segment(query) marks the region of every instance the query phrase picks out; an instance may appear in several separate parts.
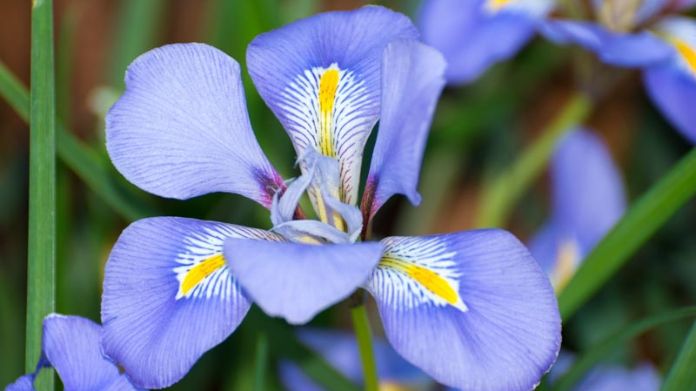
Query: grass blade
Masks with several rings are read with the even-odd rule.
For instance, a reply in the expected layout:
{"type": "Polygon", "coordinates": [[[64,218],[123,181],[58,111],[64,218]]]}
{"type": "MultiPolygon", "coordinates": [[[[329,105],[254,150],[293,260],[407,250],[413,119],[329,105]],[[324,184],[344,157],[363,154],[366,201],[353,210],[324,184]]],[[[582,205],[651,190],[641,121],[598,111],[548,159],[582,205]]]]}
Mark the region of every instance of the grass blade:
{"type": "Polygon", "coordinates": [[[666,380],[662,388],[663,391],[673,391],[696,390],[696,322],[694,322],[688,335],[675,362],[669,372],[666,380]]]}
{"type": "MultiPolygon", "coordinates": [[[[110,206],[125,219],[131,221],[144,217],[158,215],[159,213],[138,200],[127,197],[125,189],[118,186],[119,180],[115,175],[115,171],[106,165],[97,152],[79,140],[61,125],[57,124],[56,148],[58,157],[110,206]]],[[[25,87],[16,79],[4,65],[0,62],[0,94],[20,116],[24,120],[29,121],[29,94],[25,87]]]]}
{"type": "Polygon", "coordinates": [[[681,309],[669,311],[643,319],[627,327],[623,327],[619,330],[598,343],[581,356],[577,360],[567,373],[559,378],[552,389],[555,391],[563,391],[572,390],[574,385],[583,378],[584,374],[589,370],[603,358],[608,356],[614,349],[632,339],[651,329],[664,324],[677,321],[696,316],[696,307],[689,307],[681,309]]]}
{"type": "Polygon", "coordinates": [[[582,264],[568,285],[562,292],[559,298],[559,306],[563,319],[566,320],[596,292],[639,248],[660,227],[684,204],[696,194],[696,149],[692,149],[685,157],[672,168],[670,172],[637,201],[603,240],[599,243],[582,264]]]}
{"type": "Polygon", "coordinates": [[[554,150],[557,142],[563,135],[581,122],[589,114],[592,104],[590,99],[582,93],[578,93],[570,99],[556,117],[542,132],[542,136],[525,150],[509,169],[485,187],[482,196],[481,208],[476,220],[476,226],[481,227],[499,227],[504,225],[507,218],[515,204],[544,169],[554,150]]]}
{"type": "MultiPolygon", "coordinates": [[[[31,79],[30,112],[29,222],[28,245],[28,263],[26,345],[25,365],[27,372],[33,371],[41,355],[42,321],[44,317],[55,310],[55,293],[56,223],[55,219],[56,197],[55,122],[55,86],[53,36],[53,7],[52,0],[34,0],[31,19],[31,79]]],[[[38,391],[54,389],[52,372],[38,378],[35,386],[38,391]]]]}

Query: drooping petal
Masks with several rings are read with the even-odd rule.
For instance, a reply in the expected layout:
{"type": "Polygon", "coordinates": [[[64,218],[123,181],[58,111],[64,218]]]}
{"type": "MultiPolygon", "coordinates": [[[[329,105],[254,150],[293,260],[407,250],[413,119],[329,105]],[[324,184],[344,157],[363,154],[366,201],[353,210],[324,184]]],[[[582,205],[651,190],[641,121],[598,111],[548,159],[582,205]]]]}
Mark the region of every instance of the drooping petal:
{"type": "Polygon", "coordinates": [[[553,185],[553,220],[561,236],[571,237],[579,242],[584,257],[610,229],[623,214],[626,207],[626,197],[621,175],[608,150],[603,141],[596,135],[586,130],[579,129],[568,134],[559,144],[553,156],[551,168],[551,178],[553,185]]]}
{"type": "Polygon", "coordinates": [[[540,30],[549,40],[559,44],[576,44],[595,53],[600,60],[608,64],[624,67],[647,67],[667,61],[673,54],[671,48],[661,39],[651,32],[647,31],[642,31],[635,33],[619,33],[611,31],[594,23],[581,21],[559,20],[553,20],[542,24],[540,30]]]}
{"type": "Polygon", "coordinates": [[[557,227],[552,222],[548,222],[535,233],[529,243],[529,248],[530,252],[540,265],[543,271],[548,275],[553,271],[557,263],[559,241],[558,234],[559,232],[557,227]]]}
{"type": "MultiPolygon", "coordinates": [[[[107,389],[116,383],[120,383],[119,378],[123,377],[116,366],[102,355],[100,344],[102,327],[90,320],[76,316],[67,316],[52,314],[45,318],[43,324],[43,353],[50,364],[57,372],[66,390],[96,390],[107,389]]],[[[126,381],[125,383],[126,389],[134,390],[135,388],[126,381]]]]}
{"type": "Polygon", "coordinates": [[[651,99],[663,114],[678,131],[692,143],[696,143],[696,112],[693,106],[693,102],[696,102],[696,81],[685,75],[673,67],[656,67],[648,69],[644,73],[644,81],[651,99]]]}
{"type": "Polygon", "coordinates": [[[319,312],[347,297],[365,281],[379,260],[383,246],[379,243],[332,244],[315,245],[311,244],[264,242],[248,240],[229,239],[225,243],[224,255],[229,260],[232,272],[253,301],[271,316],[281,316],[291,323],[300,324],[308,322],[319,312]]]}
{"type": "MultiPolygon", "coordinates": [[[[309,347],[320,355],[337,370],[349,379],[358,384],[363,384],[363,375],[361,361],[355,336],[345,332],[314,329],[302,329],[298,335],[300,340],[309,347]]],[[[373,343],[373,348],[380,384],[409,387],[431,383],[430,379],[418,369],[404,360],[384,340],[376,339],[373,343]]],[[[301,369],[291,362],[281,362],[280,371],[281,379],[285,387],[290,391],[323,390],[313,380],[303,373],[301,369]]]]}
{"type": "Polygon", "coordinates": [[[241,194],[270,208],[273,193],[283,186],[282,181],[259,147],[249,122],[238,63],[219,50],[203,44],[173,44],[154,49],[138,57],[128,68],[126,75],[126,91],[108,113],[106,121],[107,149],[116,168],[131,182],[149,192],[166,197],[184,199],[212,192],[227,192],[241,194]]]}
{"type": "Polygon", "coordinates": [[[649,68],[644,73],[644,79],[650,98],[675,128],[692,143],[696,143],[696,114],[693,109],[693,103],[696,98],[696,20],[683,17],[666,18],[658,27],[658,31],[665,36],[666,40],[671,45],[674,55],[673,61],[649,68]]]}
{"type": "Polygon", "coordinates": [[[419,22],[424,42],[442,52],[448,63],[446,74],[448,82],[455,84],[462,84],[472,82],[494,64],[514,56],[533,35],[537,21],[548,12],[552,3],[544,0],[519,0],[515,1],[503,0],[429,0],[424,2],[420,14],[419,22]]]}
{"type": "Polygon", "coordinates": [[[553,186],[551,217],[544,227],[536,234],[530,243],[530,250],[550,278],[555,288],[559,291],[567,284],[584,258],[608,232],[623,214],[626,206],[626,198],[621,176],[607,148],[599,137],[586,130],[580,129],[571,132],[560,142],[553,156],[551,167],[551,179],[553,186]]]}
{"type": "Polygon", "coordinates": [[[257,36],[247,48],[247,62],[251,76],[265,102],[277,116],[290,136],[299,156],[308,148],[313,148],[327,156],[336,158],[340,161],[342,202],[356,203],[361,161],[366,140],[379,115],[380,81],[380,64],[383,48],[394,39],[416,39],[418,33],[406,16],[378,6],[367,6],[356,10],[329,12],[300,20],[273,31],[257,36]]]}
{"type": "Polygon", "coordinates": [[[227,224],[175,217],[161,217],[139,220],[126,228],[113,248],[106,266],[102,302],[102,319],[104,331],[103,346],[105,352],[128,373],[136,385],[149,388],[167,387],[182,378],[201,355],[224,340],[239,325],[251,305],[244,295],[229,270],[229,263],[222,253],[224,241],[229,238],[250,238],[256,240],[282,240],[279,236],[266,231],[227,224]]]}
{"type": "Polygon", "coordinates": [[[28,374],[22,376],[12,383],[6,386],[5,391],[34,391],[33,383],[34,379],[34,374],[28,374]]]}
{"type": "Polygon", "coordinates": [[[555,360],[560,347],[560,318],[555,297],[548,280],[536,262],[521,243],[509,233],[499,230],[481,230],[423,237],[392,237],[384,240],[385,248],[384,255],[368,284],[368,289],[376,299],[387,337],[397,352],[441,383],[466,390],[528,390],[533,388],[555,360]]]}
{"type": "Polygon", "coordinates": [[[394,194],[404,194],[414,204],[420,203],[420,196],[417,189],[420,166],[428,132],[437,100],[444,85],[443,73],[446,66],[444,59],[436,50],[415,41],[395,41],[385,49],[382,66],[382,111],[379,130],[373,154],[365,192],[362,201],[364,221],[372,217],[381,206],[394,194]]]}

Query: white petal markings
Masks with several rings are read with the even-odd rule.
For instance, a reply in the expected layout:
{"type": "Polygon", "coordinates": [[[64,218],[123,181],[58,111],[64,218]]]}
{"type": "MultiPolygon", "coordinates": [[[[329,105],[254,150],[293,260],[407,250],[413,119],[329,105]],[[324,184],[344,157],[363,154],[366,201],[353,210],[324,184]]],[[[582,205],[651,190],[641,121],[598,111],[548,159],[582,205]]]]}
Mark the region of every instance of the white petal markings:
{"type": "Polygon", "coordinates": [[[383,240],[385,247],[385,252],[379,264],[368,283],[368,288],[377,297],[382,297],[396,307],[411,308],[422,305],[434,305],[440,307],[450,305],[464,312],[468,310],[459,293],[459,280],[461,274],[454,259],[456,252],[448,251],[445,244],[437,240],[422,238],[391,237],[383,240]]]}

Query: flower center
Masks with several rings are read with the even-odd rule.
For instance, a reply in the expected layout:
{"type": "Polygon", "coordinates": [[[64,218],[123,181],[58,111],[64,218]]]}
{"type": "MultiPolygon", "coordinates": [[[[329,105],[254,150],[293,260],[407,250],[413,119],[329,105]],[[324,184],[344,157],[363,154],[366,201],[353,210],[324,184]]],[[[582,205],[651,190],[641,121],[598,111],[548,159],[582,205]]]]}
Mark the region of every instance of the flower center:
{"type": "Polygon", "coordinates": [[[356,241],[362,228],[362,215],[357,207],[341,202],[339,195],[340,183],[338,161],[334,158],[325,156],[311,147],[299,158],[299,164],[303,166],[303,174],[291,182],[282,196],[274,198],[271,210],[271,219],[274,226],[272,230],[291,241],[309,244],[340,243],[351,243],[356,241]],[[319,220],[305,219],[294,220],[295,211],[303,194],[309,195],[319,220]]]}

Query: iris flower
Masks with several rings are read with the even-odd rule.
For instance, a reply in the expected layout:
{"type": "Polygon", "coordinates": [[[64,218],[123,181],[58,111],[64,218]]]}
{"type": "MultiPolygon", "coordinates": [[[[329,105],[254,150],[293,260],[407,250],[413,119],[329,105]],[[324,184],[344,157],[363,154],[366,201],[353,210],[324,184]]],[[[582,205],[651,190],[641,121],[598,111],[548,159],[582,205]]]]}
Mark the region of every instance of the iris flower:
{"type": "Polygon", "coordinates": [[[423,40],[443,53],[448,63],[446,76],[449,83],[459,85],[473,82],[495,63],[512,58],[534,35],[538,24],[542,22],[553,6],[553,1],[547,0],[425,0],[420,11],[419,26],[423,34],[423,40]]]}
{"type": "Polygon", "coordinates": [[[559,144],[554,154],[551,165],[552,201],[552,210],[550,219],[540,230],[532,240],[530,246],[532,253],[549,276],[556,290],[560,291],[568,282],[582,261],[624,213],[626,201],[622,180],[608,150],[600,138],[587,130],[579,129],[568,134],[559,144]]]}
{"type": "Polygon", "coordinates": [[[247,64],[254,84],[293,142],[302,175],[285,183],[258,146],[246,110],[238,63],[218,50],[202,44],[175,44],[155,49],[134,60],[126,72],[126,90],[107,115],[107,148],[114,165],[131,183],[160,196],[185,199],[211,192],[239,193],[270,209],[273,229],[263,230],[218,222],[172,217],[150,218],[134,222],[119,236],[106,265],[102,303],[103,347],[140,387],[161,388],[180,380],[203,353],[223,341],[239,325],[253,302],[269,315],[282,317],[294,325],[308,322],[315,315],[363,286],[375,297],[388,339],[400,355],[443,383],[470,390],[531,389],[554,361],[560,346],[560,319],[552,286],[526,248],[510,234],[496,229],[419,237],[391,237],[378,241],[358,241],[374,215],[392,195],[402,194],[418,204],[417,180],[428,128],[443,83],[444,61],[437,51],[419,42],[417,30],[405,16],[381,7],[369,6],[352,11],[330,12],[304,19],[256,37],[247,49],[247,64]],[[361,202],[357,208],[361,163],[367,138],[378,119],[380,124],[361,202]],[[318,219],[305,218],[296,206],[301,195],[307,192],[318,219]]]}
{"type": "Polygon", "coordinates": [[[76,316],[67,316],[55,314],[51,314],[44,319],[43,324],[42,347],[42,354],[35,372],[23,376],[13,383],[7,386],[6,391],[34,391],[33,383],[42,368],[51,367],[55,369],[63,383],[65,391],[86,390],[123,391],[134,391],[138,389],[130,383],[127,375],[120,373],[119,368],[106,357],[102,355],[100,344],[101,334],[101,326],[87,319],[76,316]]]}
{"type": "MultiPolygon", "coordinates": [[[[340,331],[306,328],[298,331],[298,338],[311,349],[317,353],[345,376],[358,384],[363,384],[363,375],[358,346],[355,337],[349,333],[340,331]]],[[[426,389],[433,385],[433,381],[417,368],[411,365],[402,358],[382,339],[375,339],[373,342],[377,369],[380,380],[380,389],[387,390],[404,388],[409,390],[426,389]]],[[[281,361],[279,368],[280,378],[285,388],[289,391],[319,391],[323,389],[303,373],[297,365],[291,362],[281,361]]]]}
{"type": "Polygon", "coordinates": [[[657,0],[633,1],[605,0],[593,2],[597,22],[565,20],[552,20],[543,25],[544,34],[553,41],[563,44],[573,43],[581,46],[595,53],[601,61],[614,66],[643,69],[643,82],[652,101],[677,130],[692,143],[696,143],[696,113],[693,109],[693,104],[696,100],[696,19],[672,15],[678,11],[693,6],[696,2],[692,0],[657,0]]]}

